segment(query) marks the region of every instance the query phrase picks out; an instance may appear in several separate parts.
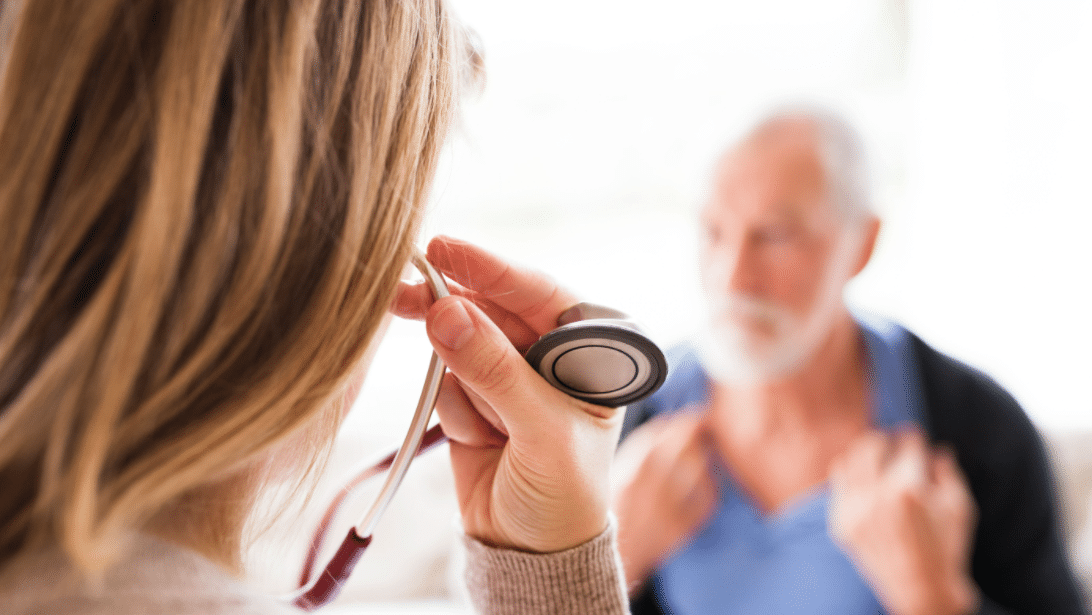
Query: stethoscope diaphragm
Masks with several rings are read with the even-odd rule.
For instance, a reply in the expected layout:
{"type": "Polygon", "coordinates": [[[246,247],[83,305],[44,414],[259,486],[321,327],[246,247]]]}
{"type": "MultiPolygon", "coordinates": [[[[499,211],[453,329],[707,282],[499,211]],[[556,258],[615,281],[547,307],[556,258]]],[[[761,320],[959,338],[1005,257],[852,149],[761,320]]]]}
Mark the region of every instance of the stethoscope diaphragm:
{"type": "Polygon", "coordinates": [[[663,384],[667,374],[667,364],[663,352],[641,331],[639,326],[621,312],[595,304],[581,303],[562,314],[558,321],[559,327],[545,334],[526,351],[525,357],[535,370],[554,387],[571,396],[594,404],[616,407],[629,404],[649,396],[663,384]]]}

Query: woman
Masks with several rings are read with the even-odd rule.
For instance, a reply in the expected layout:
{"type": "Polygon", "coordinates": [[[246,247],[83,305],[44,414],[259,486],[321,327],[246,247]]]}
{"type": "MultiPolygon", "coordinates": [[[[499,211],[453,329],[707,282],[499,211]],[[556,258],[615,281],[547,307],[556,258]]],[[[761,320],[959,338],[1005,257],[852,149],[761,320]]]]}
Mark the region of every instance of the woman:
{"type": "Polygon", "coordinates": [[[625,602],[607,517],[607,472],[621,417],[615,411],[574,401],[552,389],[526,366],[517,351],[552,326],[575,299],[538,275],[515,268],[471,245],[434,239],[428,257],[462,286],[455,296],[430,304],[421,288],[398,289],[398,278],[411,253],[439,150],[452,120],[467,45],[439,0],[97,0],[93,2],[6,1],[0,21],[0,540],[0,597],[6,613],[275,613],[295,610],[238,585],[245,524],[262,487],[291,478],[304,483],[320,463],[360,382],[392,301],[400,315],[425,318],[432,343],[450,369],[437,409],[449,438],[470,558],[468,582],[477,607],[488,612],[624,612],[625,602]]]}

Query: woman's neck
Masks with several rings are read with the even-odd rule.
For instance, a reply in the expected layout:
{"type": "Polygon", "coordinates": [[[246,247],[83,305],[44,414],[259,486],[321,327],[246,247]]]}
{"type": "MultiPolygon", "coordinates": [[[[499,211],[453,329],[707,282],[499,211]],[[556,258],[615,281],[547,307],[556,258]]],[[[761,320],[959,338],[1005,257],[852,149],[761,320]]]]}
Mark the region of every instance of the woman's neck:
{"type": "Polygon", "coordinates": [[[189,492],[154,516],[145,526],[145,531],[151,535],[193,551],[236,575],[242,575],[243,532],[255,500],[257,480],[253,472],[244,472],[219,482],[200,487],[189,492]]]}

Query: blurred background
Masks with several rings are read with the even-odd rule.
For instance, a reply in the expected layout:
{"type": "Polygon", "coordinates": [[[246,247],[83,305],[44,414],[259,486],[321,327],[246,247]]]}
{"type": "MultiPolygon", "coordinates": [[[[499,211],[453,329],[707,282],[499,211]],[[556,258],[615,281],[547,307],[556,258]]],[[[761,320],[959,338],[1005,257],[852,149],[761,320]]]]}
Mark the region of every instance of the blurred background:
{"type": "MultiPolygon", "coordinates": [[[[1055,459],[1073,556],[1086,580],[1092,575],[1092,532],[1085,523],[1092,478],[1092,357],[1092,240],[1092,1],[1086,0],[768,0],[760,3],[737,0],[556,0],[545,4],[500,0],[452,0],[456,13],[480,35],[488,79],[481,95],[469,97],[437,180],[425,236],[442,233],[477,242],[511,259],[545,271],[588,300],[621,308],[637,317],[665,347],[691,333],[699,312],[695,219],[715,156],[761,114],[782,103],[817,102],[839,111],[863,132],[873,165],[874,194],[885,223],[875,259],[850,289],[851,305],[898,320],[936,347],[989,373],[1017,397],[1046,437],[1055,459]]],[[[457,564],[452,559],[457,513],[443,450],[416,463],[336,613],[462,613],[457,564]]],[[[393,324],[309,510],[289,526],[268,532],[255,552],[254,569],[275,588],[292,584],[311,523],[352,463],[402,439],[430,353],[420,322],[393,324]]],[[[339,538],[367,503],[365,492],[334,533],[339,538]]]]}

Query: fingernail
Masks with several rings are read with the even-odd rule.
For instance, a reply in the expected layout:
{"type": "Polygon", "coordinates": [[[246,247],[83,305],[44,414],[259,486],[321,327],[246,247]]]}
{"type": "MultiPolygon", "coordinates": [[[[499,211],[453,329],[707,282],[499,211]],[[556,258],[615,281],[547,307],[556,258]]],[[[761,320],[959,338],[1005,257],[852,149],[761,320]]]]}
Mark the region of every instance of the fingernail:
{"type": "Polygon", "coordinates": [[[442,308],[433,319],[430,327],[433,335],[439,343],[451,350],[458,350],[466,344],[474,333],[474,324],[466,310],[459,301],[452,301],[442,308]]]}

